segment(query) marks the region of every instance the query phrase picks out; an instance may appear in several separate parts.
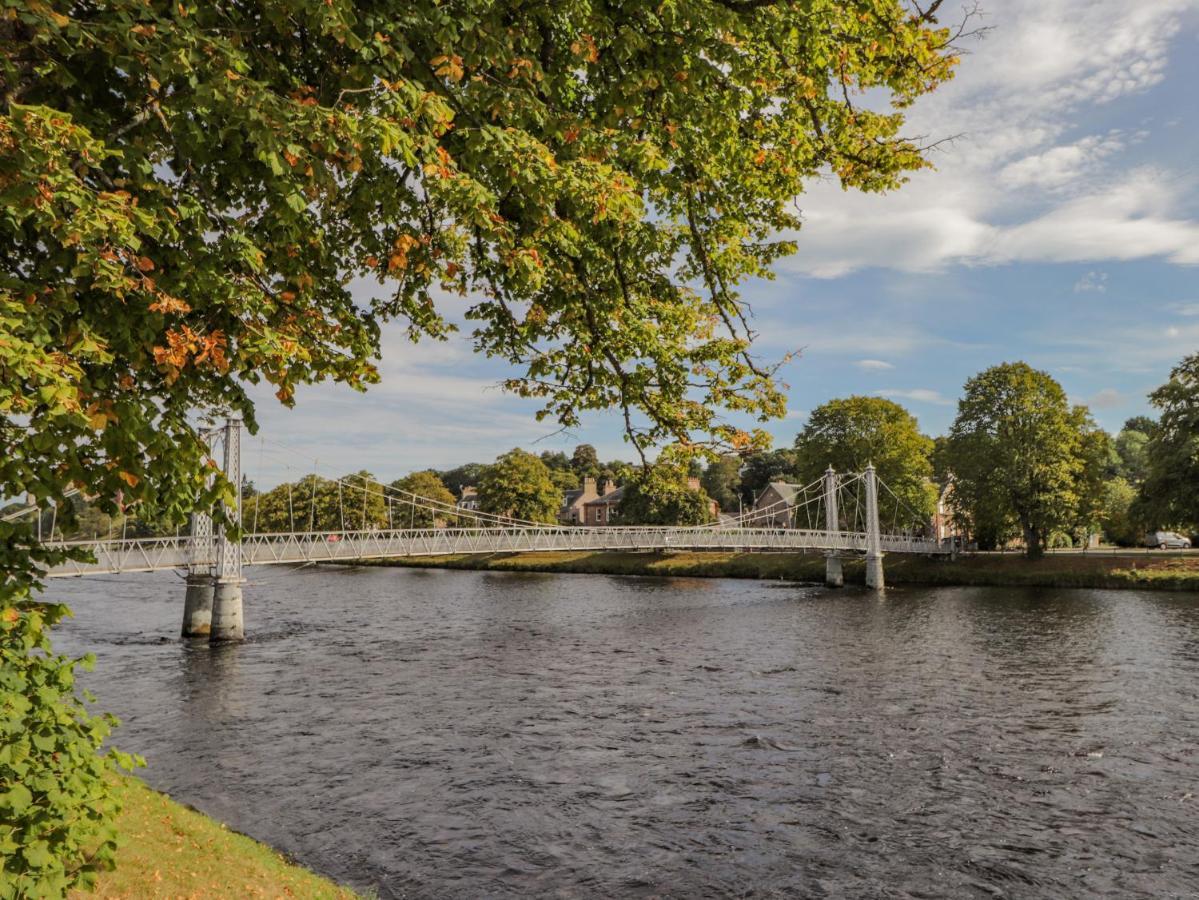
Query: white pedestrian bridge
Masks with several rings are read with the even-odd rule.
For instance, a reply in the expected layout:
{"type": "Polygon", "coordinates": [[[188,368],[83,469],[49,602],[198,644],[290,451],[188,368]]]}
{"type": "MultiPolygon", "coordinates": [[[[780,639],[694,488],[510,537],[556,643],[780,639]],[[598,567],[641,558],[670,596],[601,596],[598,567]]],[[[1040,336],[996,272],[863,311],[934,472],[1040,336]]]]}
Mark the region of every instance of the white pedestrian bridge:
{"type": "MultiPolygon", "coordinates": [[[[244,534],[239,545],[243,566],[282,564],[341,563],[387,558],[453,555],[485,555],[524,552],[617,551],[824,551],[851,554],[870,551],[870,536],[865,532],[773,528],[667,527],[638,526],[548,527],[540,528],[449,528],[244,534]]],[[[45,572],[50,578],[207,567],[217,564],[216,541],[176,537],[54,542],[51,547],[74,550],[70,558],[45,572]]],[[[880,551],[887,553],[934,554],[950,553],[950,547],[937,541],[909,535],[879,534],[880,551]]]]}

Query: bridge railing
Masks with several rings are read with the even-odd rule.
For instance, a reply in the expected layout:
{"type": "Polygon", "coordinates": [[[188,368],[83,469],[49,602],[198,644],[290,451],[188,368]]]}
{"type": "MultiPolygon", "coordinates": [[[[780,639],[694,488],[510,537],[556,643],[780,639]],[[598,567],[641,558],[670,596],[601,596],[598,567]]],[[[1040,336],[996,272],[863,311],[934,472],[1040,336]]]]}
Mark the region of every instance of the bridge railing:
{"type": "MultiPolygon", "coordinates": [[[[817,550],[859,554],[868,550],[865,533],[801,529],[626,526],[546,528],[448,528],[248,534],[242,537],[241,552],[244,565],[347,561],[393,557],[524,552],[686,550],[752,550],[775,551],[817,550]]],[[[198,549],[185,537],[59,542],[56,546],[83,549],[95,562],[65,562],[47,573],[51,577],[120,572],[139,572],[215,564],[215,552],[210,541],[198,549]]],[[[901,535],[881,535],[883,552],[931,554],[950,552],[948,546],[928,539],[901,535]]]]}

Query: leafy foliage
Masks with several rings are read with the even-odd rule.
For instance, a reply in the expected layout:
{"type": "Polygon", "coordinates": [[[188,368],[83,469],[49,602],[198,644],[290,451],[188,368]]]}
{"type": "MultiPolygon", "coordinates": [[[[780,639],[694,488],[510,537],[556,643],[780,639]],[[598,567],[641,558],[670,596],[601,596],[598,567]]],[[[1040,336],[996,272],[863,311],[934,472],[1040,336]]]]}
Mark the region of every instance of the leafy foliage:
{"type": "MultiPolygon", "coordinates": [[[[803,430],[795,440],[795,474],[801,483],[808,484],[820,478],[829,466],[843,473],[859,473],[872,463],[879,477],[900,499],[900,525],[923,525],[936,509],[937,491],[931,480],[933,441],[920,432],[916,419],[901,405],[882,397],[853,396],[827,402],[813,410],[803,430]]],[[[880,496],[880,507],[886,505],[880,496]]]]}
{"type": "Polygon", "coordinates": [[[68,612],[65,607],[16,600],[0,608],[0,897],[62,897],[70,888],[92,886],[97,872],[111,868],[118,841],[112,821],[118,809],[109,774],[120,768],[131,769],[141,761],[113,750],[102,753],[101,748],[116,720],[109,716],[92,716],[74,693],[74,670],[79,663],[90,667],[92,659],[76,660],[52,654],[47,630],[68,612]]]}
{"type": "Polygon", "coordinates": [[[478,485],[480,509],[486,512],[537,522],[553,523],[561,504],[562,498],[551,477],[549,469],[537,456],[517,448],[498,458],[495,463],[484,470],[478,485]]]}
{"type": "Polygon", "coordinates": [[[741,481],[741,458],[735,455],[724,455],[711,461],[700,477],[701,484],[708,496],[715,500],[722,510],[732,512],[738,509],[741,481]]]}
{"type": "Polygon", "coordinates": [[[383,528],[388,526],[386,501],[371,472],[361,471],[348,474],[338,479],[326,479],[314,474],[278,486],[262,494],[257,494],[245,501],[243,526],[250,531],[284,533],[296,531],[333,531],[383,528]]]}
{"type": "Polygon", "coordinates": [[[1186,357],[1173,369],[1169,380],[1150,395],[1150,401],[1160,412],[1159,424],[1153,430],[1147,445],[1148,462],[1142,487],[1142,509],[1150,525],[1192,529],[1199,528],[1199,354],[1186,357]]]}
{"type": "MultiPolygon", "coordinates": [[[[451,508],[455,506],[457,498],[449,491],[435,472],[431,470],[425,470],[412,473],[391,483],[392,487],[405,493],[400,496],[412,495],[441,503],[451,508]]],[[[457,519],[450,513],[436,513],[415,503],[393,502],[394,526],[398,528],[410,527],[421,528],[434,527],[439,524],[456,525],[457,519]]]]}
{"type": "Polygon", "coordinates": [[[904,108],[951,76],[956,61],[949,30],[898,0],[821,0],[808,4],[645,0],[602,7],[576,0],[518,7],[475,0],[358,4],[349,0],[155,4],[116,0],[97,12],[47,3],[18,6],[0,24],[0,242],[7,249],[0,263],[0,485],[9,496],[28,490],[42,500],[80,482],[112,509],[119,497],[152,503],[180,521],[201,496],[207,506],[223,488],[204,489],[205,453],[188,418],[197,409],[235,407],[254,423],[245,383],[269,382],[287,404],[300,384],[331,377],[361,388],[375,380],[380,320],[399,316],[416,336],[442,337],[450,328],[434,304],[439,290],[471,297],[476,346],[519,367],[508,388],[544,400],[544,414],[575,426],[580,410],[620,406],[639,447],[665,437],[688,442],[701,435],[746,447],[766,440],[720,422],[721,409],[778,416],[784,401],[769,372],[749,355],[749,333],[737,282],[764,275],[794,244],[774,235],[800,225],[792,203],[810,177],[829,167],[846,187],[884,191],[926,164],[920,146],[901,135],[904,108]],[[354,296],[350,284],[378,283],[371,296],[354,296]]]}
{"type": "Polygon", "coordinates": [[[1139,518],[1136,502],[1138,496],[1137,489],[1122,477],[1117,477],[1104,484],[1102,498],[1102,525],[1107,538],[1113,543],[1125,547],[1139,546],[1145,529],[1139,518]]]}
{"type": "Polygon", "coordinates": [[[667,461],[641,468],[625,485],[619,506],[620,524],[635,525],[698,525],[714,521],[710,507],[711,499],[701,490],[690,486],[687,467],[667,461]]]}
{"type": "Polygon", "coordinates": [[[955,507],[982,546],[999,544],[1017,533],[1022,534],[1029,557],[1041,556],[1046,541],[1053,532],[1067,530],[1077,522],[1081,491],[1094,481],[1089,471],[1095,457],[1088,453],[1087,433],[1094,429],[1085,407],[1071,408],[1060,385],[1052,377],[1021,362],[992,367],[967,381],[946,448],[946,460],[955,478],[955,507]]]}
{"type": "Polygon", "coordinates": [[[460,494],[463,487],[476,485],[487,465],[480,463],[468,463],[452,469],[441,471],[437,473],[440,479],[447,489],[456,496],[460,494]]]}

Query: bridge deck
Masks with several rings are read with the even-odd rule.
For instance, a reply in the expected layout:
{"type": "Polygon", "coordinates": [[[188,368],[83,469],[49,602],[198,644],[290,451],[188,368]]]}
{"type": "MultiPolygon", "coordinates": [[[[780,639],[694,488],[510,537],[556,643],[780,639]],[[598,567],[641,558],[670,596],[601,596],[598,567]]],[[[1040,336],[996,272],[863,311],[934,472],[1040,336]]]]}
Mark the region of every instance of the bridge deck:
{"type": "MultiPolygon", "coordinates": [[[[291,564],[348,561],[393,557],[524,552],[691,550],[720,551],[756,550],[771,551],[822,550],[861,553],[868,547],[866,533],[791,529],[747,528],[736,529],[649,527],[547,528],[541,529],[431,529],[270,534],[253,534],[242,537],[243,565],[291,564]]],[[[186,536],[179,537],[60,542],[54,546],[82,548],[95,562],[66,562],[47,571],[47,577],[151,571],[210,565],[216,561],[212,539],[194,548],[186,536]]],[[[881,535],[882,551],[892,553],[945,554],[951,549],[933,540],[900,535],[881,535]]]]}

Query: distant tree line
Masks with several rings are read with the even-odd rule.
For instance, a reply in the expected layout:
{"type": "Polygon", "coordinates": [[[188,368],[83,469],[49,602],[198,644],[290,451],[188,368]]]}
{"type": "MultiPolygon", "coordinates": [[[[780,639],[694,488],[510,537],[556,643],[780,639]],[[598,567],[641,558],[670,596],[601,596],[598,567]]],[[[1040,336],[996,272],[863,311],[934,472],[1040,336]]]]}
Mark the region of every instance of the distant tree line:
{"type": "MultiPolygon", "coordinates": [[[[873,463],[910,527],[928,523],[947,485],[951,516],[972,541],[985,550],[1020,541],[1032,557],[1048,548],[1081,543],[1098,533],[1120,546],[1138,545],[1150,529],[1199,532],[1199,357],[1185,358],[1149,399],[1161,417],[1133,416],[1114,437],[1098,426],[1086,406],[1070,403],[1060,383],[1021,361],[992,367],[967,380],[949,433],[934,439],[922,433],[915,418],[899,403],[875,395],[838,398],[816,407],[790,447],[712,458],[704,466],[669,452],[645,468],[618,460],[601,461],[594,445],[580,444],[572,452],[511,450],[490,463],[471,462],[448,469],[416,471],[385,485],[365,470],[330,479],[312,473],[260,493],[250,481],[243,481],[243,526],[262,532],[464,526],[495,515],[548,524],[556,521],[565,492],[580,489],[587,478],[624,486],[618,517],[625,524],[700,524],[711,520],[710,499],[725,513],[747,512],[771,482],[811,484],[830,467],[842,473],[856,473],[873,463]],[[464,487],[476,488],[482,518],[456,508],[464,487]],[[413,501],[413,496],[434,501],[433,506],[413,501]],[[698,475],[699,491],[688,481],[698,475]]],[[[42,512],[42,534],[69,537],[165,534],[167,524],[139,516],[137,506],[112,516],[77,494],[69,507],[42,512]]]]}

